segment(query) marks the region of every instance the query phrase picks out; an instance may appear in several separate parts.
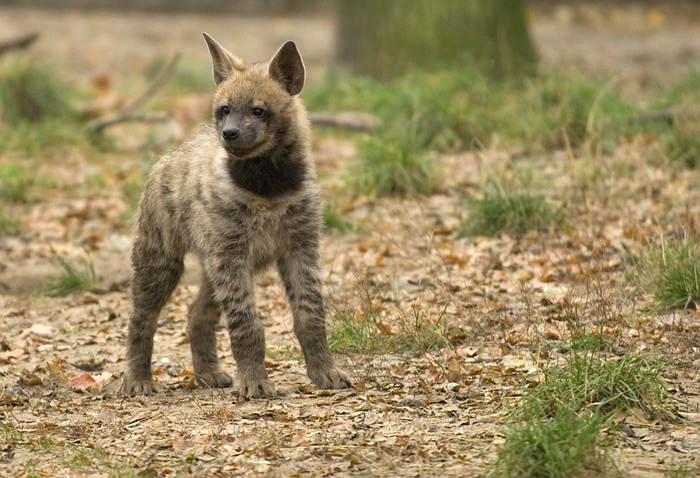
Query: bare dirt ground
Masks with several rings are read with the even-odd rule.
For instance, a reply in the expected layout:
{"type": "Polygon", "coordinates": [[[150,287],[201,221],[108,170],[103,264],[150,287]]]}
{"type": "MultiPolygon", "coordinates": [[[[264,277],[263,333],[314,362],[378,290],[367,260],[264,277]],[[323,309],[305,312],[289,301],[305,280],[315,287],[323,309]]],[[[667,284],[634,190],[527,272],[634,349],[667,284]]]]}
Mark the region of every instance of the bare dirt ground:
{"type": "MultiPolygon", "coordinates": [[[[129,206],[118,183],[138,167],[139,154],[108,155],[98,161],[71,156],[59,164],[36,164],[68,184],[65,194],[40,198],[26,208],[24,236],[0,238],[0,414],[0,474],[11,476],[331,476],[476,476],[486,470],[502,440],[501,420],[520,395],[522,383],[534,383],[544,341],[567,340],[566,311],[575,306],[581,321],[602,326],[622,343],[669,354],[675,360],[664,377],[688,421],[668,424],[649,417],[623,418],[632,432],[620,437],[615,453],[627,477],[662,477],[673,463],[700,474],[700,386],[700,329],[697,312],[658,314],[643,307],[650,302],[626,282],[625,257],[640,248],[638,237],[679,230],[700,213],[700,179],[696,172],[668,172],[643,163],[643,145],[635,142],[590,165],[588,159],[557,152],[530,159],[544,184],[552,184],[551,197],[565,197],[580,180],[592,181],[585,206],[573,212],[581,220],[570,230],[541,237],[456,238],[465,203],[491,171],[517,166],[518,159],[505,150],[438,157],[446,171],[444,192],[429,198],[354,200],[342,205],[343,211],[361,230],[347,235],[327,234],[325,246],[325,290],[331,314],[371,317],[386,327],[385,333],[412,321],[443,321],[460,332],[452,347],[424,354],[337,357],[357,382],[353,390],[324,392],[310,387],[291,329],[291,315],[275,276],[259,278],[256,303],[267,329],[269,374],[285,395],[279,400],[243,401],[230,390],[206,390],[193,383],[185,325],[187,308],[198,288],[195,264],[161,315],[153,362],[162,393],[152,397],[125,398],[116,393],[117,378],[124,369],[124,342],[129,311],[128,270],[129,206]],[[65,257],[81,257],[87,248],[101,279],[99,289],[63,298],[29,297],[56,270],[50,260],[53,251],[65,257]],[[90,187],[88,178],[96,174],[104,176],[106,187],[90,187]],[[626,166],[627,176],[615,174],[626,166]]],[[[333,17],[236,18],[211,15],[60,11],[0,7],[0,38],[41,31],[34,53],[59,65],[73,81],[87,83],[107,73],[114,85],[138,91],[145,65],[176,50],[206,65],[208,60],[200,32],[206,31],[248,60],[265,59],[287,38],[296,39],[314,78],[320,78],[334,51],[333,17]]],[[[545,63],[557,68],[574,68],[587,73],[618,74],[631,89],[652,81],[667,82],[700,63],[700,23],[696,10],[675,12],[667,6],[654,9],[551,9],[533,12],[533,34],[545,63]]],[[[315,145],[322,185],[328,197],[334,195],[342,168],[355,151],[351,141],[319,135],[315,145]]],[[[207,98],[166,99],[164,108],[174,113],[185,106],[194,110],[182,123],[184,131],[207,111],[207,98]]],[[[234,365],[223,330],[219,341],[220,355],[229,371],[234,365]]]]}

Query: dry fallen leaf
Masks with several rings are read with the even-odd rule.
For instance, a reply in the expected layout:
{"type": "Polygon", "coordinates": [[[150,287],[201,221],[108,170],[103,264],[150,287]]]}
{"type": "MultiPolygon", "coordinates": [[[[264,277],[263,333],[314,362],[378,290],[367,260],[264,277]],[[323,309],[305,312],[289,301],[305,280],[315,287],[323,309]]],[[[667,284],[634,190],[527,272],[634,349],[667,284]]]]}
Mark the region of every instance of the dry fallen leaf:
{"type": "Polygon", "coordinates": [[[69,381],[69,387],[73,389],[80,390],[88,390],[96,386],[97,382],[91,375],[87,373],[83,373],[73,377],[69,381]]]}

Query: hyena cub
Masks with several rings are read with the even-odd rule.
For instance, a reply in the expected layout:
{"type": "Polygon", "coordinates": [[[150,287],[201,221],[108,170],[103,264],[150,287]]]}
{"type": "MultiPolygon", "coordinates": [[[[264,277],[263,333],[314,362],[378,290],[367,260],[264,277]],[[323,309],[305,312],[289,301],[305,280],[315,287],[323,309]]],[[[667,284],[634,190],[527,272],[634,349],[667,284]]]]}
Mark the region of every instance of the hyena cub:
{"type": "Polygon", "coordinates": [[[223,313],[237,367],[238,388],[245,397],[274,397],[277,393],[265,370],[265,333],[254,307],[253,280],[256,273],[274,264],[278,270],[293,311],[293,329],[301,345],[310,379],[320,388],[347,388],[352,384],[349,376],[335,365],[327,343],[321,285],[319,248],[321,228],[319,188],[310,152],[310,123],[298,95],[304,84],[305,68],[294,42],[286,42],[268,63],[246,64],[231,54],[208,35],[204,34],[212,59],[216,91],[213,102],[215,122],[155,164],[144,187],[138,213],[132,255],[133,314],[129,324],[127,351],[128,366],[121,385],[124,393],[149,394],[156,391],[151,372],[151,360],[158,315],[182,275],[184,254],[191,252],[201,261],[203,272],[201,288],[188,314],[188,330],[196,380],[210,387],[229,387],[234,381],[217,359],[215,331],[223,313]]]}

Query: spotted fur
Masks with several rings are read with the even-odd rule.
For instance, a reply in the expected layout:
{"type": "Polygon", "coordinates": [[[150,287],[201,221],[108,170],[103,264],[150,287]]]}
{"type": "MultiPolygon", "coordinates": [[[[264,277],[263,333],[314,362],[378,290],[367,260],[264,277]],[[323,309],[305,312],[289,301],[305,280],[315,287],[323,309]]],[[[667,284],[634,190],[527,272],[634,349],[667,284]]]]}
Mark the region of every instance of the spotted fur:
{"type": "Polygon", "coordinates": [[[223,314],[236,363],[238,388],[247,397],[275,397],[277,392],[264,367],[265,333],[254,306],[253,280],[256,273],[276,265],[293,311],[295,333],[303,350],[310,379],[320,388],[347,388],[351,382],[349,376],[336,366],[328,348],[320,274],[320,193],[310,152],[310,127],[306,111],[297,95],[303,86],[305,70],[295,44],[287,41],[269,62],[247,65],[204,34],[212,57],[216,93],[212,104],[215,122],[155,164],[145,184],[140,203],[132,252],[133,277],[132,284],[133,314],[130,319],[127,348],[127,367],[121,387],[126,394],[149,394],[156,391],[151,372],[151,360],[158,315],[182,275],[184,254],[191,253],[201,262],[203,273],[201,288],[188,314],[188,329],[196,380],[211,387],[229,387],[234,379],[221,367],[216,352],[215,330],[223,314]]]}

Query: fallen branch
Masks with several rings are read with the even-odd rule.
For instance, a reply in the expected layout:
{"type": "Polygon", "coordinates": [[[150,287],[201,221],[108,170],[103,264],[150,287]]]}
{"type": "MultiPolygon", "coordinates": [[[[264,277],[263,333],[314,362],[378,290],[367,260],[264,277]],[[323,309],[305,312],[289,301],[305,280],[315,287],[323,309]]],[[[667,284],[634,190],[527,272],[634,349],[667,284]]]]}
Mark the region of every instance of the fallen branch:
{"type": "Polygon", "coordinates": [[[619,125],[625,123],[667,122],[669,125],[673,125],[676,120],[683,119],[700,119],[700,105],[694,105],[692,106],[688,106],[678,107],[642,113],[621,119],[612,121],[607,124],[614,125],[619,125]]]}
{"type": "Polygon", "coordinates": [[[343,112],[339,113],[310,113],[311,122],[316,125],[329,126],[354,130],[359,131],[366,131],[370,132],[375,131],[378,127],[380,122],[376,117],[368,113],[362,112],[343,112]]]}
{"type": "Polygon", "coordinates": [[[120,112],[108,115],[107,116],[90,121],[86,126],[91,131],[100,132],[108,127],[119,123],[130,122],[163,123],[170,121],[171,117],[167,114],[163,113],[132,113],[120,111],[120,112]]]}
{"type": "Polygon", "coordinates": [[[33,44],[39,37],[39,32],[33,32],[35,33],[28,34],[21,37],[5,41],[0,43],[0,56],[13,50],[23,49],[27,48],[33,44]]]}

